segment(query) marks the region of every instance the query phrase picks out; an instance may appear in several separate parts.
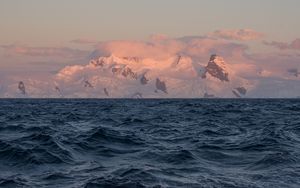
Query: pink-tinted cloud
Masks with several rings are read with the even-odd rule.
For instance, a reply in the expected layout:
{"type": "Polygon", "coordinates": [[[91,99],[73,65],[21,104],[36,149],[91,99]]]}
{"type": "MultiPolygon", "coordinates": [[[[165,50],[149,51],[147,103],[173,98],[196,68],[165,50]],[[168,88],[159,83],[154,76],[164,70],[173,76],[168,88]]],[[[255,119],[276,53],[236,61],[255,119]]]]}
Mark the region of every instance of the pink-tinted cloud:
{"type": "Polygon", "coordinates": [[[267,73],[266,75],[269,77],[282,77],[286,74],[287,70],[295,68],[299,68],[300,56],[296,55],[298,54],[289,53],[285,51],[279,53],[278,52],[260,53],[258,53],[246,54],[247,59],[251,60],[253,65],[254,64],[260,68],[262,73],[267,73]]]}
{"type": "Polygon", "coordinates": [[[233,42],[215,39],[207,37],[193,37],[188,39],[188,41],[186,37],[183,39],[185,42],[185,49],[183,49],[183,52],[191,56],[198,57],[196,58],[206,57],[207,55],[214,54],[218,54],[222,56],[229,57],[236,56],[236,55],[240,56],[243,55],[248,48],[248,46],[243,44],[238,44],[233,42]]]}
{"type": "Polygon", "coordinates": [[[256,40],[261,38],[265,35],[262,33],[258,32],[251,29],[234,29],[230,30],[218,30],[214,32],[209,34],[209,36],[224,39],[229,40],[246,41],[256,40]]]}
{"type": "Polygon", "coordinates": [[[263,43],[266,45],[271,46],[277,48],[281,50],[300,50],[300,39],[296,39],[290,43],[280,42],[275,41],[269,42],[264,41],[263,43]]]}
{"type": "Polygon", "coordinates": [[[120,57],[129,56],[133,57],[148,58],[161,59],[169,57],[177,53],[183,49],[184,44],[179,41],[173,40],[162,40],[160,41],[149,42],[139,41],[111,41],[99,43],[97,47],[97,50],[99,54],[108,55],[113,54],[120,57]]]}
{"type": "Polygon", "coordinates": [[[109,41],[100,43],[97,45],[97,49],[94,53],[94,57],[101,56],[105,56],[113,54],[120,57],[124,57],[126,56],[144,58],[161,59],[165,59],[174,56],[178,54],[186,55],[194,57],[200,60],[206,60],[212,54],[216,53],[226,57],[238,56],[242,56],[248,48],[246,45],[240,44],[225,40],[220,40],[215,38],[199,36],[176,38],[171,38],[164,36],[154,36],[156,37],[151,37],[149,41],[109,41]]]}
{"type": "MultiPolygon", "coordinates": [[[[224,40],[219,38],[206,36],[187,36],[179,38],[161,37],[151,37],[149,41],[110,41],[99,43],[97,50],[98,54],[94,57],[106,56],[113,54],[120,57],[132,57],[147,58],[159,60],[163,63],[163,60],[177,55],[181,55],[190,57],[195,61],[204,64],[206,64],[211,54],[217,54],[225,58],[228,63],[233,67],[237,74],[250,77],[261,76],[271,76],[280,77],[285,74],[287,69],[297,67],[297,63],[299,62],[299,55],[286,53],[266,53],[254,54],[250,52],[247,45],[239,42],[238,43],[230,40],[224,40]]],[[[292,44],[295,48],[296,43],[292,44]]]]}
{"type": "Polygon", "coordinates": [[[4,49],[6,55],[11,56],[19,55],[37,57],[53,57],[68,58],[73,59],[77,58],[81,58],[87,55],[89,53],[86,51],[64,47],[31,47],[20,45],[2,45],[4,46],[0,46],[4,49]]]}

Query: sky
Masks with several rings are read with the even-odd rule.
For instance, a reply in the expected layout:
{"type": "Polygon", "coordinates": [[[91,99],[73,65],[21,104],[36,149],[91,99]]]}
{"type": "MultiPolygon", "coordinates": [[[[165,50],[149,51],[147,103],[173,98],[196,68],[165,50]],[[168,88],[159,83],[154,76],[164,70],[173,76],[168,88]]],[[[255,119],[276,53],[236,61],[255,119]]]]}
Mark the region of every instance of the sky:
{"type": "Polygon", "coordinates": [[[173,38],[178,38],[188,36],[206,36],[229,40],[233,43],[248,45],[248,53],[279,52],[298,54],[299,48],[296,39],[300,38],[299,10],[300,0],[194,0],[85,0],[53,0],[49,1],[43,0],[1,0],[0,5],[0,72],[9,71],[56,71],[68,64],[75,64],[82,63],[94,49],[98,42],[119,40],[136,41],[148,41],[150,36],[164,35],[173,38]],[[245,30],[256,36],[249,39],[243,38],[245,30]],[[242,34],[231,35],[243,30],[242,34]]]}

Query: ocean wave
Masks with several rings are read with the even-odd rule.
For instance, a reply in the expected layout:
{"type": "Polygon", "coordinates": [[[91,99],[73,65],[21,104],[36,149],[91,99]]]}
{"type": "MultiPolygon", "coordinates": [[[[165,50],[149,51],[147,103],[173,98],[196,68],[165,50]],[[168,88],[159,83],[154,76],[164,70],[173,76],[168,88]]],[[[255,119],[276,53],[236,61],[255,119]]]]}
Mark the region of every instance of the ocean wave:
{"type": "Polygon", "coordinates": [[[300,183],[300,117],[300,100],[294,100],[184,100],[51,100],[31,100],[0,100],[0,187],[131,187],[167,187],[251,187],[255,188],[276,187],[296,188],[300,183]]]}

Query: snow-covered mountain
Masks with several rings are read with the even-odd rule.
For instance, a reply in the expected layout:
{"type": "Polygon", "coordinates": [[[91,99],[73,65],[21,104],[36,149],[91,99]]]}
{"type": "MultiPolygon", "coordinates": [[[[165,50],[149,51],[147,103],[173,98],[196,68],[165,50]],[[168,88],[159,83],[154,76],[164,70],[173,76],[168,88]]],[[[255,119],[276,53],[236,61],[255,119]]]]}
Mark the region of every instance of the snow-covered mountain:
{"type": "Polygon", "coordinates": [[[177,98],[232,98],[255,97],[296,97],[300,90],[299,81],[295,81],[291,92],[287,92],[284,85],[279,85],[285,83],[285,79],[255,78],[243,78],[232,65],[221,57],[215,54],[207,57],[208,63],[199,62],[195,59],[187,55],[181,54],[162,60],[158,60],[149,58],[131,57],[119,57],[113,55],[94,58],[86,65],[81,65],[67,66],[54,75],[43,79],[36,78],[29,76],[23,78],[3,79],[0,83],[0,97],[42,97],[60,98],[64,97],[77,98],[177,98]],[[286,91],[281,91],[274,92],[279,88],[286,91]],[[271,83],[276,82],[276,84],[271,83]]]}
{"type": "Polygon", "coordinates": [[[246,80],[236,77],[234,73],[221,57],[216,55],[212,55],[208,64],[203,65],[189,57],[181,55],[164,60],[163,62],[151,59],[141,59],[137,57],[117,57],[113,55],[106,57],[102,57],[91,60],[89,64],[85,66],[74,66],[66,67],[57,74],[57,82],[61,82],[64,85],[82,85],[85,92],[86,97],[124,97],[129,98],[133,97],[154,98],[178,98],[205,97],[208,93],[212,96],[217,97],[229,97],[244,96],[246,92],[241,93],[235,88],[245,88],[250,87],[246,80]]]}

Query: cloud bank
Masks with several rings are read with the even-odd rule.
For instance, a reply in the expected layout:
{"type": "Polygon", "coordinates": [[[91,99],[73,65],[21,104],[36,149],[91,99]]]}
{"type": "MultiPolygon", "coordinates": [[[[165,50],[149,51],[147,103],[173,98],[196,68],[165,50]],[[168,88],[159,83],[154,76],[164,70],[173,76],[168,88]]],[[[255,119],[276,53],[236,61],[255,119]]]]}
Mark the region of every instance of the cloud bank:
{"type": "Polygon", "coordinates": [[[294,40],[290,43],[284,42],[280,42],[274,41],[270,42],[264,41],[263,43],[268,46],[271,46],[277,48],[281,50],[300,50],[300,38],[294,40]]]}
{"type": "MultiPolygon", "coordinates": [[[[164,35],[153,35],[146,41],[132,41],[128,40],[120,41],[108,41],[99,43],[93,53],[92,58],[97,58],[100,56],[109,56],[112,54],[119,57],[136,57],[153,59],[163,63],[163,60],[180,55],[191,57],[193,60],[203,64],[207,63],[208,59],[211,54],[217,54],[225,58],[235,69],[237,73],[252,77],[259,76],[280,77],[284,77],[288,69],[299,68],[300,56],[297,54],[285,53],[284,51],[281,53],[273,52],[263,53],[252,53],[245,40],[252,40],[257,39],[263,36],[261,33],[250,30],[242,29],[244,30],[224,30],[217,35],[211,36],[206,35],[200,36],[188,36],[176,38],[172,38],[164,35]],[[229,39],[233,40],[224,40],[224,38],[229,39]]],[[[290,44],[288,44],[286,48],[298,49],[298,43],[296,39],[290,44]]]]}
{"type": "Polygon", "coordinates": [[[204,36],[184,37],[178,38],[174,38],[155,36],[154,38],[153,36],[147,41],[112,41],[102,42],[97,45],[93,57],[102,56],[108,56],[112,54],[121,57],[128,57],[126,56],[134,57],[147,58],[159,60],[169,58],[173,56],[180,55],[185,55],[200,59],[205,58],[211,54],[216,53],[226,57],[241,56],[245,53],[248,48],[246,45],[219,39],[204,36]]]}
{"type": "Polygon", "coordinates": [[[19,55],[37,57],[49,57],[53,56],[54,57],[67,58],[72,59],[81,58],[87,55],[89,52],[87,51],[65,47],[30,47],[22,45],[2,45],[4,46],[0,46],[4,49],[5,54],[9,56],[14,56],[19,55]]]}
{"type": "MultiPolygon", "coordinates": [[[[144,41],[124,40],[108,41],[98,42],[94,40],[84,39],[78,39],[71,41],[72,43],[83,44],[94,44],[94,51],[87,51],[65,47],[31,47],[23,45],[11,45],[1,46],[5,54],[13,56],[25,56],[34,60],[26,60],[29,62],[52,62],[56,60],[51,57],[57,57],[61,58],[58,64],[63,65],[62,61],[69,62],[75,62],[80,65],[84,64],[93,58],[98,58],[101,56],[109,56],[113,54],[118,57],[137,57],[143,59],[150,59],[155,60],[158,64],[163,63],[168,59],[178,56],[187,56],[193,59],[193,61],[203,64],[206,64],[211,54],[217,54],[225,58],[231,65],[235,67],[236,71],[240,74],[252,76],[257,76],[257,72],[261,73],[265,76],[282,76],[290,69],[300,69],[299,65],[300,59],[299,54],[293,54],[283,51],[280,53],[276,52],[270,53],[252,53],[247,44],[248,40],[255,40],[264,37],[262,33],[249,29],[241,29],[233,30],[219,30],[207,35],[199,36],[189,36],[174,38],[160,34],[150,36],[148,40],[144,41]],[[36,57],[41,58],[36,61],[36,57]]],[[[264,42],[266,45],[273,46],[282,50],[289,49],[300,49],[300,39],[296,39],[290,43],[270,42],[272,43],[264,42]]]]}
{"type": "Polygon", "coordinates": [[[265,35],[262,33],[258,32],[251,29],[235,29],[231,30],[218,30],[214,32],[209,34],[209,36],[215,37],[228,40],[246,41],[256,40],[261,38],[265,35]]]}

